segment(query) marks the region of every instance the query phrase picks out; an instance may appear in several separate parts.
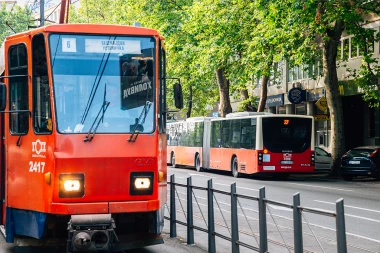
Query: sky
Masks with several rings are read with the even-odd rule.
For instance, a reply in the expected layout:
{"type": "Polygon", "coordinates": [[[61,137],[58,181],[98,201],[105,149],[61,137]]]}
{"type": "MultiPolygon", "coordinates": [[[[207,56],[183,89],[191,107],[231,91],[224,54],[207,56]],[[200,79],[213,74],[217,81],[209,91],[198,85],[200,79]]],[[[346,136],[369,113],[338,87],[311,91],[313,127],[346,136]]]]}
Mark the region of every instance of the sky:
{"type": "MultiPolygon", "coordinates": [[[[24,5],[28,3],[29,4],[31,4],[35,2],[35,0],[16,0],[19,5],[24,5]]],[[[45,2],[59,2],[59,0],[45,0],[45,2]]],[[[36,1],[39,2],[39,0],[36,1]]]]}

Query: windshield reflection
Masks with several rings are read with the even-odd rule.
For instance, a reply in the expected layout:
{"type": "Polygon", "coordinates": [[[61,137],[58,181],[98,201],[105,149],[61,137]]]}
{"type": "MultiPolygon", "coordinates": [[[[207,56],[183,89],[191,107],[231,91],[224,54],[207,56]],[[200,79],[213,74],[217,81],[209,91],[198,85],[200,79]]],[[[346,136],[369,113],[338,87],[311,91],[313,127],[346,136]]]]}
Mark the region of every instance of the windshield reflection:
{"type": "MultiPolygon", "coordinates": [[[[105,100],[110,103],[96,132],[101,133],[129,133],[133,131],[136,121],[140,116],[147,102],[154,103],[154,38],[106,36],[93,36],[54,34],[49,37],[54,87],[55,107],[58,132],[63,133],[87,133],[94,122],[105,100]]],[[[154,107],[147,112],[146,118],[139,133],[151,133],[154,129],[154,107]]]]}

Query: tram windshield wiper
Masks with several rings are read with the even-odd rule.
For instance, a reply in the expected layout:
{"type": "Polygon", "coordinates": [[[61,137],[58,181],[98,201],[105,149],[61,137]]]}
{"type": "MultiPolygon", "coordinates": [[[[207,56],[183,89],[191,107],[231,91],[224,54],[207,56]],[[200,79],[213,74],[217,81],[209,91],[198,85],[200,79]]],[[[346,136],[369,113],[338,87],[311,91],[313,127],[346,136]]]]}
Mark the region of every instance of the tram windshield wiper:
{"type": "Polygon", "coordinates": [[[101,121],[103,120],[105,111],[106,111],[110,103],[111,102],[105,101],[104,101],[96,117],[87,134],[85,138],[84,137],[84,142],[90,141],[93,139],[97,129],[101,121]]]}
{"type": "MultiPolygon", "coordinates": [[[[81,122],[80,124],[83,126],[89,112],[96,93],[100,82],[102,78],[108,62],[111,54],[111,52],[108,52],[108,55],[106,52],[105,52],[100,63],[92,88],[86,105],[85,110],[82,117],[81,122]],[[103,64],[104,61],[104,66],[103,64]],[[106,56],[106,60],[105,58],[106,56]]],[[[114,36],[113,41],[115,41],[116,37],[115,38],[114,36]]],[[[111,37],[109,37],[109,40],[111,40],[111,37]]]]}
{"type": "Polygon", "coordinates": [[[148,101],[147,100],[139,117],[140,118],[136,118],[136,121],[134,125],[131,125],[131,127],[133,127],[132,133],[128,141],[131,142],[135,142],[140,132],[143,132],[143,128],[142,123],[143,125],[148,114],[150,108],[152,104],[152,102],[148,101]]]}
{"type": "Polygon", "coordinates": [[[106,101],[106,90],[107,84],[105,84],[103,100],[102,106],[101,107],[88,132],[84,140],[84,142],[90,141],[93,139],[97,129],[101,121],[103,121],[105,112],[107,109],[110,103],[111,102],[106,101]]]}

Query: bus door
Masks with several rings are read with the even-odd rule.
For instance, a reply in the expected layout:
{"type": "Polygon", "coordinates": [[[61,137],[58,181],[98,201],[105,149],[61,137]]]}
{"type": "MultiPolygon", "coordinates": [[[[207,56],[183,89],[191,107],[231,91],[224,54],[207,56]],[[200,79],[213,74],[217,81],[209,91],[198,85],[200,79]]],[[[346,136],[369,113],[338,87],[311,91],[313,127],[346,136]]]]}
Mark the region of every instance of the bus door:
{"type": "Polygon", "coordinates": [[[222,163],[221,157],[222,147],[221,126],[221,121],[217,120],[215,121],[211,121],[211,130],[210,155],[210,168],[217,169],[221,169],[222,163]]]}

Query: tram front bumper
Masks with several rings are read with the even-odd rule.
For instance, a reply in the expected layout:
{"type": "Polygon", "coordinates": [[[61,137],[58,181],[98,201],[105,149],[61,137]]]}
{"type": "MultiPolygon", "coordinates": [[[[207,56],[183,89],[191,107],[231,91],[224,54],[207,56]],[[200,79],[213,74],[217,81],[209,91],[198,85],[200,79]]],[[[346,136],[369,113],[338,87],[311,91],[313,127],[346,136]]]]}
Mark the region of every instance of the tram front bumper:
{"type": "Polygon", "coordinates": [[[115,226],[114,220],[112,219],[111,214],[94,214],[92,215],[72,215],[70,221],[68,225],[68,233],[67,250],[68,252],[87,251],[108,251],[113,248],[113,244],[118,240],[114,230],[115,226]]]}
{"type": "Polygon", "coordinates": [[[155,211],[160,208],[160,200],[156,200],[136,201],[112,202],[108,202],[74,203],[51,203],[51,214],[67,215],[88,214],[103,214],[112,213],[135,212],[144,212],[155,211]]]}

